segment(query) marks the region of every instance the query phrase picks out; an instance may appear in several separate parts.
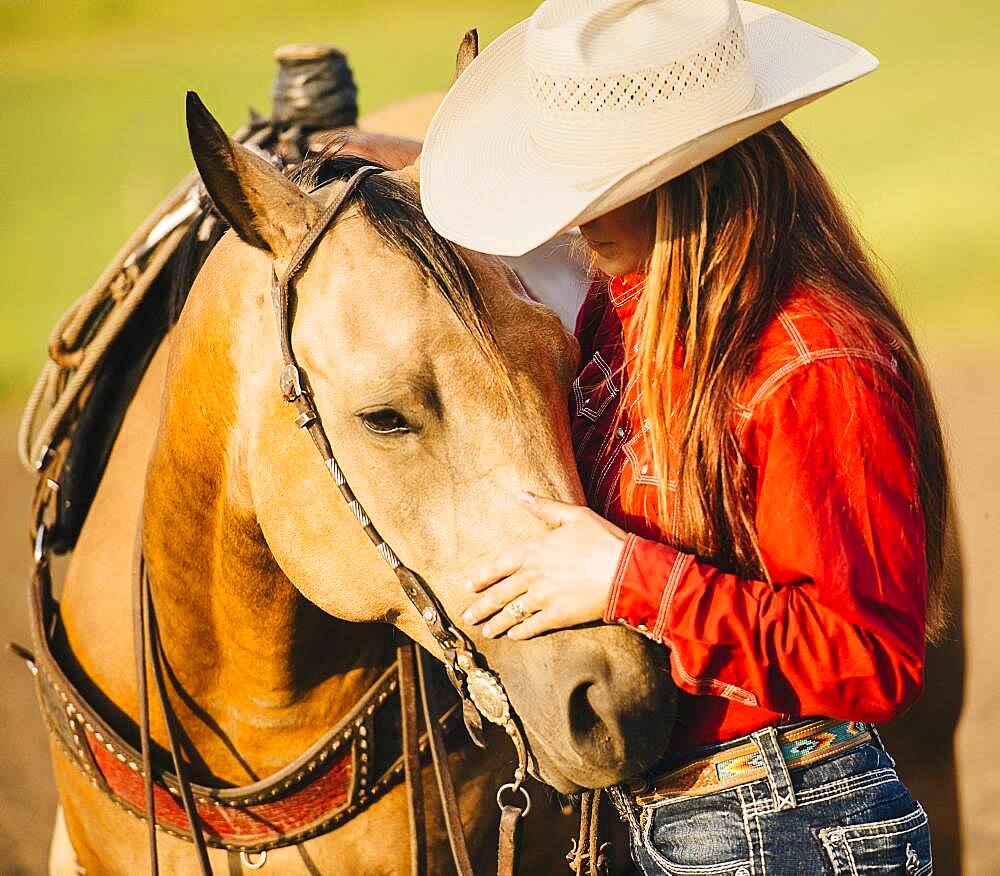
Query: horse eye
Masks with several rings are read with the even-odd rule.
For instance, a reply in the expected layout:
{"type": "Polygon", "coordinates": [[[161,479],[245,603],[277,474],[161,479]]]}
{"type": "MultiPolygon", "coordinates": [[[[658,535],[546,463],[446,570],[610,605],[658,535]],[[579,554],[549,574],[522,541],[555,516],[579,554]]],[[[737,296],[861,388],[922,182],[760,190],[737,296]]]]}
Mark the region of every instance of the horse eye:
{"type": "Polygon", "coordinates": [[[388,434],[409,432],[410,428],[405,418],[398,412],[388,408],[362,413],[361,418],[365,427],[376,434],[388,434]]]}

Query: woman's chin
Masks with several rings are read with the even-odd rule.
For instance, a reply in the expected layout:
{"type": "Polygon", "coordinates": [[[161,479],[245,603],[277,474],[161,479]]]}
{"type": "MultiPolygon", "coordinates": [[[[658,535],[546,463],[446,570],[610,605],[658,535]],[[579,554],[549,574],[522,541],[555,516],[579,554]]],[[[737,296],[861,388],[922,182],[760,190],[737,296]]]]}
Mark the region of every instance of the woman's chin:
{"type": "Polygon", "coordinates": [[[620,253],[610,250],[602,253],[599,248],[592,247],[593,263],[599,272],[609,277],[622,276],[638,269],[633,259],[624,258],[620,253]]]}

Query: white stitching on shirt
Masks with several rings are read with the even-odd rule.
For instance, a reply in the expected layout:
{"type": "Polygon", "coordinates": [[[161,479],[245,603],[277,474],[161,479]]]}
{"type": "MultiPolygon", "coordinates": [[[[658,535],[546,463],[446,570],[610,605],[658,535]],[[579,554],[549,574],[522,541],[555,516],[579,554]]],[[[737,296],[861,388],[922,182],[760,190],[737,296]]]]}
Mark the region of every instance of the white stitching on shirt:
{"type": "MultiPolygon", "coordinates": [[[[621,452],[625,439],[618,439],[617,445],[609,455],[605,465],[595,483],[593,477],[591,481],[592,489],[589,493],[595,501],[601,490],[603,483],[611,468],[618,462],[619,466],[619,478],[621,467],[625,461],[624,456],[621,452]]],[[[617,419],[610,420],[610,428],[614,429],[616,423],[621,424],[631,424],[633,411],[639,401],[637,397],[629,407],[626,413],[619,411],[617,419]]]]}
{"type": "Polygon", "coordinates": [[[604,620],[609,623],[616,622],[619,616],[618,605],[622,584],[626,570],[631,561],[631,556],[637,543],[638,537],[630,532],[626,537],[606,606],[604,620]]]}
{"type": "MultiPolygon", "coordinates": [[[[610,454],[604,468],[599,477],[596,468],[592,472],[586,490],[591,505],[596,506],[600,490],[600,485],[608,469],[614,462],[617,452],[610,454]]],[[[605,422],[607,430],[599,443],[599,447],[607,448],[616,423],[618,421],[617,417],[606,416],[594,423],[585,436],[581,446],[589,439],[601,420],[605,422]]]]}
{"type": "MultiPolygon", "coordinates": [[[[598,350],[586,365],[582,368],[572,384],[572,389],[576,402],[576,414],[595,423],[599,420],[611,403],[618,397],[619,391],[612,379],[612,373],[610,368],[598,350]],[[585,398],[583,385],[581,379],[585,370],[591,364],[595,365],[604,378],[600,385],[606,390],[606,397],[599,403],[592,407],[590,403],[593,396],[585,398]]],[[[595,392],[599,386],[595,386],[590,392],[595,392]]]]}
{"type": "MultiPolygon", "coordinates": [[[[615,453],[612,468],[614,474],[604,503],[602,516],[608,517],[610,513],[610,507],[615,498],[621,499],[621,478],[626,460],[621,451],[624,441],[622,441],[622,444],[615,453]]],[[[603,482],[603,476],[598,490],[603,482]]]]}
{"type": "Polygon", "coordinates": [[[670,605],[682,574],[686,566],[694,561],[693,557],[678,551],[670,572],[661,598],[657,616],[650,635],[657,640],[662,639],[665,627],[670,605]]]}
{"type": "Polygon", "coordinates": [[[620,297],[615,295],[612,289],[611,283],[607,283],[607,298],[614,304],[617,309],[641,295],[645,286],[645,281],[636,284],[628,290],[620,297]]]}
{"type": "Polygon", "coordinates": [[[671,662],[674,669],[684,682],[695,689],[691,692],[697,694],[713,694],[751,706],[759,706],[758,698],[752,693],[732,684],[713,679],[700,679],[691,675],[684,667],[675,648],[671,648],[671,662]]]}
{"type": "MultiPolygon", "coordinates": [[[[636,445],[642,443],[644,451],[646,444],[645,437],[649,430],[648,426],[644,424],[642,429],[625,442],[625,453],[631,463],[635,483],[658,486],[663,483],[662,479],[654,475],[642,473],[638,451],[636,445]]],[[[671,479],[668,483],[668,489],[677,490],[677,479],[671,479]]]]}
{"type": "Polygon", "coordinates": [[[812,360],[809,348],[804,339],[792,320],[785,311],[779,313],[778,320],[792,341],[799,355],[800,361],[805,364],[812,360]]]}
{"type": "Polygon", "coordinates": [[[809,361],[798,359],[786,363],[774,371],[760,385],[748,404],[740,406],[741,421],[737,428],[737,437],[741,438],[754,413],[755,408],[759,404],[778,387],[783,380],[799,368],[817,361],[841,358],[857,358],[872,361],[887,367],[895,372],[898,367],[895,360],[862,348],[854,348],[838,347],[809,352],[809,361]]]}

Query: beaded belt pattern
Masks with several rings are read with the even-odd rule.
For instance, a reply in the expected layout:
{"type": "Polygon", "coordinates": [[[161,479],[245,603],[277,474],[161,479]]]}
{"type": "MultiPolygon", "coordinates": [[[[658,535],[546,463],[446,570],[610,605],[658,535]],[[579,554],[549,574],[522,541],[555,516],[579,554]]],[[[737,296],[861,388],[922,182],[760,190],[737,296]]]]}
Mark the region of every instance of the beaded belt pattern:
{"type": "MultiPolygon", "coordinates": [[[[753,741],[722,749],[722,750],[647,780],[642,788],[633,789],[634,800],[642,806],[670,797],[681,796],[700,796],[766,778],[767,771],[761,751],[753,741]]],[[[860,722],[823,719],[780,733],[777,738],[782,755],[789,768],[803,767],[872,740],[869,725],[860,722]]]]}

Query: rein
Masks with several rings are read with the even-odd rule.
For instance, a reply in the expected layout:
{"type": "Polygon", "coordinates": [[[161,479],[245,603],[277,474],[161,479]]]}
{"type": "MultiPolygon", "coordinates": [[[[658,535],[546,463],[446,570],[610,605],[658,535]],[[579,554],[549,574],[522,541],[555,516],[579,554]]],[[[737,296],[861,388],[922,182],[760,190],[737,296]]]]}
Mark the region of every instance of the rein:
{"type": "MultiPolygon", "coordinates": [[[[323,835],[356,816],[405,776],[409,804],[412,872],[417,876],[427,874],[426,811],[420,770],[430,755],[455,868],[459,876],[474,876],[455,790],[448,768],[445,738],[457,724],[458,704],[439,706],[433,680],[441,671],[420,647],[408,641],[398,647],[396,661],[336,726],[280,772],[243,788],[217,788],[192,783],[179,743],[182,728],[168,698],[164,656],[141,538],[141,515],[137,538],[133,576],[133,633],[139,713],[139,750],[132,747],[99,715],[59,665],[50,647],[60,630],[58,603],[52,591],[50,532],[55,525],[59,487],[45,468],[33,513],[34,560],[30,604],[34,652],[13,644],[7,646],[31,669],[49,734],[61,750],[108,799],[148,824],[151,871],[158,874],[157,831],[194,842],[203,874],[210,874],[208,847],[226,849],[231,857],[230,868],[260,869],[266,861],[267,851],[323,835]],[[174,773],[154,765],[150,727],[150,671],[165,723],[174,773]],[[383,714],[398,698],[400,752],[380,740],[397,736],[385,728],[394,722],[383,714]]],[[[505,729],[518,757],[512,779],[497,791],[500,819],[498,875],[511,876],[516,870],[518,826],[532,804],[524,783],[528,767],[528,748],[499,677],[480,665],[474,647],[450,621],[439,601],[418,574],[406,566],[381,536],[349,486],[333,452],[292,345],[293,281],[363,180],[382,169],[367,165],[356,172],[305,235],[281,280],[272,268],[272,293],[283,362],[279,387],[284,399],[296,409],[295,423],[308,431],[346,504],[391,569],[442,651],[444,673],[458,694],[463,722],[474,744],[485,748],[484,719],[505,729]]]]}

